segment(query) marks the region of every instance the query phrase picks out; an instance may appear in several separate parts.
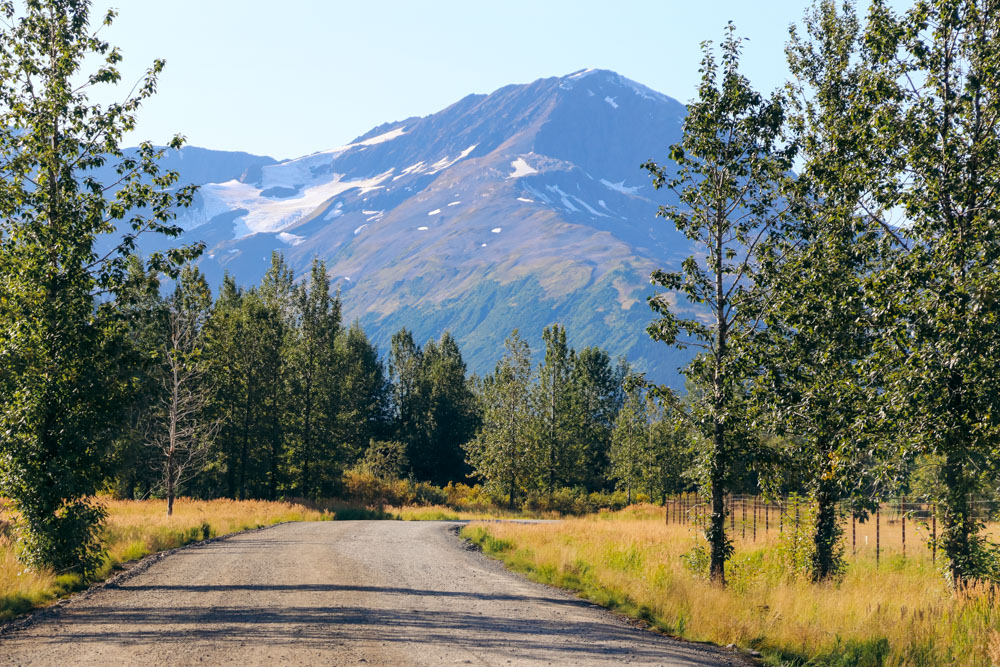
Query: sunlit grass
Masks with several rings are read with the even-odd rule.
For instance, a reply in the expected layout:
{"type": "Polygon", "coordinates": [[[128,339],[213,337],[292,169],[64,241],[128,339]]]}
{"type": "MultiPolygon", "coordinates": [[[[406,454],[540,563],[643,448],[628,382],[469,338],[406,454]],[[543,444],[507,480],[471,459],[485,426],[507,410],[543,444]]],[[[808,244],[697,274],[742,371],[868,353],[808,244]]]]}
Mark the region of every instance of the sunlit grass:
{"type": "Polygon", "coordinates": [[[457,510],[444,505],[389,507],[385,509],[399,519],[411,521],[430,520],[448,521],[506,519],[522,519],[557,518],[561,516],[554,512],[536,512],[517,510],[510,510],[497,508],[488,510],[457,510]]]}
{"type": "MultiPolygon", "coordinates": [[[[244,501],[223,500],[199,501],[183,498],[175,503],[173,516],[167,518],[165,501],[157,500],[133,501],[101,500],[109,512],[101,536],[107,552],[106,563],[95,579],[103,579],[119,564],[207,538],[288,521],[307,521],[333,519],[333,514],[290,502],[244,501]]],[[[34,571],[26,569],[17,559],[14,540],[8,529],[0,534],[0,622],[84,587],[87,583],[75,575],[58,575],[51,571],[34,571]]],[[[0,525],[6,519],[0,512],[0,525]]]]}
{"type": "Polygon", "coordinates": [[[815,584],[791,574],[775,525],[766,535],[760,530],[756,541],[739,539],[742,532],[737,525],[736,553],[728,567],[728,589],[717,588],[686,568],[681,557],[702,539],[692,525],[665,525],[662,509],[640,507],[549,524],[471,524],[463,533],[513,568],[543,582],[570,588],[599,603],[644,619],[667,633],[695,640],[760,650],[770,664],[798,664],[981,665],[1000,664],[1000,612],[996,588],[984,586],[953,594],[927,549],[909,536],[906,560],[888,530],[878,566],[867,548],[851,559],[849,525],[847,550],[850,563],[843,578],[835,584],[815,584]]]}

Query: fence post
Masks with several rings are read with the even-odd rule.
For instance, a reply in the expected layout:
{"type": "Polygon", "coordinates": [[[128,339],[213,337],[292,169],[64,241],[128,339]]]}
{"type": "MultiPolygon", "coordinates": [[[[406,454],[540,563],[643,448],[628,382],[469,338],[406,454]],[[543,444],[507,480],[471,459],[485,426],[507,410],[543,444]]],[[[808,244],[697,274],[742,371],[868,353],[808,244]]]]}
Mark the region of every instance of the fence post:
{"type": "Polygon", "coordinates": [[[746,540],[745,539],[746,533],[746,499],[745,495],[740,495],[741,515],[741,523],[742,539],[746,540]]]}
{"type": "Polygon", "coordinates": [[[799,499],[796,495],[795,502],[795,523],[794,542],[796,550],[798,549],[799,533],[799,524],[800,516],[799,499]]]}
{"type": "Polygon", "coordinates": [[[936,504],[932,504],[932,563],[936,563],[936,504]]]}
{"type": "Polygon", "coordinates": [[[785,509],[785,499],[783,496],[779,496],[779,534],[783,533],[783,521],[785,509]]]}
{"type": "Polygon", "coordinates": [[[905,495],[900,499],[901,515],[902,547],[902,554],[905,561],[906,556],[906,511],[905,504],[906,506],[905,495]]]}
{"type": "Polygon", "coordinates": [[[856,513],[852,510],[852,557],[856,557],[856,513]]]}
{"type": "Polygon", "coordinates": [[[766,500],[764,504],[765,522],[765,537],[769,530],[769,501],[766,500]]]}
{"type": "Polygon", "coordinates": [[[876,567],[878,570],[880,555],[880,502],[878,502],[876,509],[876,567]]]}
{"type": "Polygon", "coordinates": [[[757,518],[759,501],[757,495],[754,496],[753,515],[753,541],[756,542],[757,526],[757,518]]]}

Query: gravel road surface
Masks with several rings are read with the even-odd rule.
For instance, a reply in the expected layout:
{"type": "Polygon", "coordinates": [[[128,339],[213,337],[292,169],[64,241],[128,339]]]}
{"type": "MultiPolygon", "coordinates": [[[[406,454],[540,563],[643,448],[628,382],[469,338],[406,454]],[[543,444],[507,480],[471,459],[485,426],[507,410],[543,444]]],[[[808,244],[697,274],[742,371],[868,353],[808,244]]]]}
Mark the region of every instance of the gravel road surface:
{"type": "Polygon", "coordinates": [[[468,664],[485,665],[566,664],[745,665],[739,656],[713,647],[683,643],[628,625],[616,616],[586,602],[505,571],[499,564],[468,548],[453,534],[455,524],[438,522],[358,521],[287,524],[177,551],[125,581],[69,602],[51,617],[0,638],[0,665],[173,665],[198,663],[256,665],[297,664],[358,664],[379,665],[468,664]]]}

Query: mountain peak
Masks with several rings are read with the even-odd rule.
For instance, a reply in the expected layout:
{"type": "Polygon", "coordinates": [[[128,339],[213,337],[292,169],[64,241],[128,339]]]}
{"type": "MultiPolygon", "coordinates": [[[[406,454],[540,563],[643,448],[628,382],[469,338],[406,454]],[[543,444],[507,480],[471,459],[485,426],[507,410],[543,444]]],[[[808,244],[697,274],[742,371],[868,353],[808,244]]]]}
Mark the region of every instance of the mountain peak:
{"type": "Polygon", "coordinates": [[[687,240],[654,218],[663,196],[654,193],[640,165],[679,140],[685,110],[683,105],[611,70],[589,69],[501,88],[488,95],[469,95],[434,114],[378,125],[346,145],[283,162],[254,162],[221,180],[203,179],[195,204],[177,218],[186,231],[182,241],[204,241],[207,250],[200,263],[210,281],[217,283],[226,270],[244,284],[256,283],[268,267],[271,250],[281,250],[298,275],[305,275],[314,256],[326,261],[330,277],[341,286],[345,317],[358,320],[384,350],[393,332],[405,325],[421,341],[451,330],[474,372],[489,371],[510,328],[519,327],[534,337],[554,321],[566,325],[574,346],[598,345],[671,383],[677,378],[665,347],[652,345],[644,332],[650,314],[642,305],[652,292],[647,279],[652,268],[674,266],[691,251],[687,240]]]}
{"type": "Polygon", "coordinates": [[[599,87],[603,85],[624,88],[643,98],[676,105],[682,107],[681,103],[670,97],[611,70],[592,68],[587,68],[570,73],[559,78],[562,87],[572,88],[574,84],[582,86],[594,85],[599,87]]]}

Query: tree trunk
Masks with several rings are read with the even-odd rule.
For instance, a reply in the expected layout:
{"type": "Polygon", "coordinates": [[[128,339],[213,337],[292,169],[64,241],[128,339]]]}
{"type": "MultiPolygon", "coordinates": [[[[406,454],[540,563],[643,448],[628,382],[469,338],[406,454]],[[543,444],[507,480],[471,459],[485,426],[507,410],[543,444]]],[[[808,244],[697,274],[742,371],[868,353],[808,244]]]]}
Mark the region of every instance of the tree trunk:
{"type": "Polygon", "coordinates": [[[971,484],[967,476],[960,456],[952,448],[946,456],[943,473],[946,488],[942,516],[942,527],[939,540],[943,550],[948,559],[952,582],[956,585],[975,575],[975,544],[971,537],[975,532],[975,520],[972,514],[972,507],[969,489],[971,484]]]}
{"type": "Polygon", "coordinates": [[[167,517],[172,516],[175,490],[174,481],[174,467],[172,454],[168,454],[166,465],[166,479],[165,479],[167,506],[167,517]]]}
{"type": "MultiPolygon", "coordinates": [[[[713,455],[713,459],[711,479],[712,505],[712,513],[707,531],[707,536],[710,546],[710,577],[712,581],[723,586],[725,585],[726,540],[725,527],[726,512],[724,490],[721,468],[718,461],[720,454],[717,450],[713,455]]],[[[717,440],[722,431],[721,425],[717,424],[716,428],[717,440]]]]}
{"type": "Polygon", "coordinates": [[[812,574],[814,581],[823,581],[836,574],[840,566],[837,550],[842,530],[838,522],[836,507],[839,496],[831,483],[821,483],[816,495],[817,511],[814,527],[814,547],[812,574]]]}

